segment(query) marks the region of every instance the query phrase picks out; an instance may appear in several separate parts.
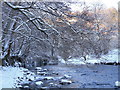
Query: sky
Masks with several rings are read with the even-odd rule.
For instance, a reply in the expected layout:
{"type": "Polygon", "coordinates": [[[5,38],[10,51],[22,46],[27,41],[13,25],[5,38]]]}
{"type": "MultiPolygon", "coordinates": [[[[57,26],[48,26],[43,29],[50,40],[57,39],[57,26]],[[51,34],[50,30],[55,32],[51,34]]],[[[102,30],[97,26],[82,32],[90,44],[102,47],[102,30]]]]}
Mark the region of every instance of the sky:
{"type": "MultiPolygon", "coordinates": [[[[118,9],[118,3],[120,0],[76,0],[77,2],[80,1],[84,1],[88,3],[100,2],[104,4],[106,8],[114,7],[114,8],[118,9]]],[[[79,8],[79,6],[77,5],[73,5],[72,8],[74,10],[78,10],[79,8]]],[[[74,1],[75,0],[73,0],[73,1],[74,1]]]]}
{"type": "MultiPolygon", "coordinates": [[[[119,8],[118,7],[118,3],[120,0],[97,0],[103,2],[108,8],[111,7],[119,8]]],[[[92,1],[93,0],[91,0],[91,1],[92,1]]]]}

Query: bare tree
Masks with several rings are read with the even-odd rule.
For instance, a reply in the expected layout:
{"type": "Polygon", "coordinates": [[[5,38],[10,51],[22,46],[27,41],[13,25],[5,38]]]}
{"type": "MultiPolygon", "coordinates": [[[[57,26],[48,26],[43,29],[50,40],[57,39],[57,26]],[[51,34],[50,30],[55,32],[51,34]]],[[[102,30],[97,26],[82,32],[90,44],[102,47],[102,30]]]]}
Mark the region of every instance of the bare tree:
{"type": "Polygon", "coordinates": [[[56,59],[57,61],[57,57],[60,56],[64,59],[66,60],[70,58],[71,57],[84,57],[85,60],[87,60],[86,56],[90,54],[95,54],[96,57],[100,57],[101,54],[105,54],[108,53],[110,39],[111,41],[110,35],[113,34],[112,31],[114,29],[106,28],[109,27],[109,26],[107,22],[105,24],[104,20],[106,20],[105,16],[108,16],[103,12],[104,10],[102,5],[100,5],[94,4],[92,8],[85,3],[80,3],[81,11],[79,12],[72,12],[70,7],[71,3],[72,2],[19,2],[3,2],[2,5],[3,10],[2,31],[3,32],[2,39],[2,49],[3,61],[5,61],[9,64],[11,60],[10,58],[14,56],[22,58],[17,61],[24,63],[29,62],[34,62],[34,58],[38,58],[37,59],[39,62],[38,57],[43,57],[43,58],[48,56],[50,58],[46,58],[50,60],[56,59]]]}

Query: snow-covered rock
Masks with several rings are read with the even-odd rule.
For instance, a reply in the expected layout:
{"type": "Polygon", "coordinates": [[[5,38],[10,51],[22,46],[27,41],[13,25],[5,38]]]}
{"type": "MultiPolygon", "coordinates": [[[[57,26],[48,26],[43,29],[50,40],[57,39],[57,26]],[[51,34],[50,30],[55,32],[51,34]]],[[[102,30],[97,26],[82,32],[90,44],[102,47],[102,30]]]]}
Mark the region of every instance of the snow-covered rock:
{"type": "Polygon", "coordinates": [[[43,82],[42,81],[38,81],[34,83],[39,86],[43,85],[43,82]]]}
{"type": "Polygon", "coordinates": [[[47,87],[41,87],[42,90],[47,90],[49,88],[47,87]]]}
{"type": "Polygon", "coordinates": [[[57,75],[59,74],[56,72],[52,72],[52,74],[57,75]]]}
{"type": "Polygon", "coordinates": [[[43,71],[48,71],[48,69],[43,69],[43,71]]]}
{"type": "Polygon", "coordinates": [[[64,85],[69,84],[73,83],[72,82],[71,80],[63,79],[61,79],[60,82],[60,84],[64,85]]]}
{"type": "Polygon", "coordinates": [[[54,85],[54,83],[49,83],[49,84],[52,88],[54,85]]]}
{"type": "Polygon", "coordinates": [[[31,75],[27,78],[31,81],[35,80],[35,76],[31,75]]]}
{"type": "Polygon", "coordinates": [[[55,83],[49,83],[49,86],[52,87],[59,87],[59,85],[55,83]]]}
{"type": "Polygon", "coordinates": [[[31,81],[24,81],[19,84],[22,86],[29,86],[30,82],[31,81]]]}
{"type": "Polygon", "coordinates": [[[47,76],[43,78],[45,79],[43,80],[54,80],[54,78],[49,76],[47,76]]]}
{"type": "Polygon", "coordinates": [[[66,79],[70,79],[73,78],[69,75],[66,75],[66,74],[61,78],[66,79]]]}
{"type": "Polygon", "coordinates": [[[60,58],[58,59],[60,62],[65,64],[66,63],[64,59],[60,58]]]}
{"type": "Polygon", "coordinates": [[[22,88],[26,89],[24,88],[28,89],[31,88],[29,86],[25,86],[22,88]]]}
{"type": "Polygon", "coordinates": [[[116,87],[120,87],[120,82],[118,81],[116,81],[115,84],[116,87]]]}
{"type": "Polygon", "coordinates": [[[42,68],[41,67],[37,67],[34,69],[38,70],[42,70],[42,68]]]}
{"type": "Polygon", "coordinates": [[[47,75],[47,72],[37,72],[38,75],[47,75]]]}
{"type": "Polygon", "coordinates": [[[36,67],[35,70],[37,70],[38,74],[40,72],[45,72],[49,70],[47,69],[43,69],[40,67],[36,67]]]}

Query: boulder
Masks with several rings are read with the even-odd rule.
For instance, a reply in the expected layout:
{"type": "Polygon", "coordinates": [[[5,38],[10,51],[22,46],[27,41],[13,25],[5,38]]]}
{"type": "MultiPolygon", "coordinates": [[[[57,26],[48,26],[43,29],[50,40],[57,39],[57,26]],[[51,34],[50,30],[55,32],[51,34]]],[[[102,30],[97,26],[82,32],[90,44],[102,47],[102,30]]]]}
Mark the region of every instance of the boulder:
{"type": "Polygon", "coordinates": [[[66,74],[61,78],[64,79],[70,79],[73,78],[69,75],[66,75],[66,74]]]}
{"type": "Polygon", "coordinates": [[[44,80],[54,80],[54,78],[52,77],[44,77],[44,80]]]}
{"type": "Polygon", "coordinates": [[[116,87],[120,87],[120,82],[118,81],[116,81],[115,84],[116,87]]]}
{"type": "Polygon", "coordinates": [[[60,84],[64,85],[69,84],[73,83],[72,82],[71,80],[63,79],[61,79],[60,82],[60,84]]]}
{"type": "Polygon", "coordinates": [[[42,86],[43,84],[43,82],[41,81],[37,81],[34,83],[38,86],[42,86]]]}

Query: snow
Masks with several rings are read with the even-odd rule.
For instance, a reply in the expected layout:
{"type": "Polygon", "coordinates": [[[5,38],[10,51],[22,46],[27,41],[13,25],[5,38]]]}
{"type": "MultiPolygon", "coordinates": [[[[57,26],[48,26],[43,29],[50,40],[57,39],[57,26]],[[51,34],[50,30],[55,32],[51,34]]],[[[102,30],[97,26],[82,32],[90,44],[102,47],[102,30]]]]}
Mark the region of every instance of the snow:
{"type": "Polygon", "coordinates": [[[53,80],[54,78],[49,76],[47,76],[43,78],[45,79],[43,80],[53,80]]]}
{"type": "Polygon", "coordinates": [[[119,87],[120,86],[120,82],[118,81],[116,81],[115,84],[115,86],[119,87]]]}
{"type": "Polygon", "coordinates": [[[118,54],[120,53],[118,49],[114,49],[114,50],[109,51],[109,53],[105,55],[101,55],[101,58],[96,58],[92,56],[94,55],[91,55],[87,56],[87,60],[85,61],[82,57],[80,58],[72,58],[67,60],[69,61],[66,62],[62,59],[58,60],[62,62],[60,63],[72,64],[77,65],[89,63],[92,64],[103,62],[107,62],[105,63],[112,62],[118,62],[116,63],[120,62],[118,58],[118,54]]]}
{"type": "Polygon", "coordinates": [[[94,58],[93,59],[89,59],[85,62],[93,64],[102,62],[98,59],[94,58]]]}
{"type": "Polygon", "coordinates": [[[72,82],[72,81],[65,79],[63,79],[59,82],[62,84],[71,84],[72,82]]]}
{"type": "MultiPolygon", "coordinates": [[[[32,81],[35,80],[35,74],[31,72],[27,69],[20,67],[14,67],[8,66],[10,67],[4,67],[0,66],[0,89],[5,88],[14,88],[18,87],[17,84],[18,76],[19,78],[19,79],[23,77],[27,77],[27,79],[31,79],[32,81]]],[[[99,58],[94,58],[91,56],[88,57],[86,62],[85,60],[84,62],[83,58],[76,58],[72,59],[74,58],[69,59],[67,63],[78,64],[82,64],[91,63],[91,64],[103,62],[118,62],[118,56],[119,52],[118,49],[113,49],[115,50],[111,50],[108,54],[100,56],[102,57],[98,59],[99,58]]],[[[43,79],[51,80],[55,78],[51,77],[47,76],[48,77],[43,77],[43,79]]],[[[71,81],[68,81],[67,79],[67,81],[64,79],[63,78],[61,82],[67,82],[71,83],[71,81]]],[[[43,83],[39,81],[40,82],[37,82],[35,83],[39,85],[43,83]]],[[[40,67],[35,68],[39,70],[43,69],[41,67],[40,67]]],[[[120,84],[119,82],[115,82],[115,84],[117,87],[119,83],[120,84]]],[[[64,63],[66,62],[62,59],[61,58],[62,63],[64,63]]],[[[66,75],[65,76],[65,77],[70,78],[70,76],[66,75]]],[[[45,69],[43,70],[47,71],[47,69],[45,69]]],[[[25,82],[25,80],[22,81],[25,82]]]]}
{"type": "MultiPolygon", "coordinates": [[[[21,67],[10,67],[12,66],[6,67],[2,67],[1,65],[0,70],[0,90],[3,88],[13,88],[17,87],[17,83],[16,85],[18,78],[19,77],[20,78],[25,76],[25,71],[29,72],[31,76],[32,74],[33,76],[33,73],[29,71],[27,71],[29,70],[21,67]]],[[[29,75],[28,77],[30,78],[29,75]]]]}
{"type": "Polygon", "coordinates": [[[68,64],[73,64],[77,65],[78,64],[85,64],[85,62],[83,62],[82,58],[76,58],[72,59],[72,58],[68,60],[67,63],[68,64]]]}
{"type": "Polygon", "coordinates": [[[37,70],[41,70],[43,68],[39,67],[36,67],[37,70]]]}
{"type": "Polygon", "coordinates": [[[64,59],[60,58],[59,57],[59,61],[62,63],[66,63],[64,59]]]}
{"type": "Polygon", "coordinates": [[[38,81],[34,83],[37,85],[42,85],[44,83],[42,81],[38,81]]]}
{"type": "Polygon", "coordinates": [[[101,55],[101,58],[94,58],[90,57],[86,62],[88,63],[92,63],[93,64],[95,63],[106,62],[106,63],[113,62],[111,63],[118,62],[116,63],[120,62],[120,61],[117,60],[119,60],[118,57],[119,52],[118,49],[114,49],[114,50],[109,51],[109,53],[105,55],[101,55]]]}
{"type": "Polygon", "coordinates": [[[62,79],[61,82],[71,83],[72,81],[66,79],[62,79]]]}
{"type": "Polygon", "coordinates": [[[106,62],[120,62],[120,61],[118,61],[119,59],[118,58],[119,50],[117,49],[113,49],[115,50],[111,50],[107,55],[101,55],[103,56],[99,59],[102,60],[103,62],[107,61],[106,62]]]}
{"type": "Polygon", "coordinates": [[[5,51],[9,46],[9,42],[8,40],[4,47],[5,51]]]}
{"type": "Polygon", "coordinates": [[[17,68],[7,67],[3,67],[1,70],[0,76],[1,78],[0,82],[1,80],[2,82],[1,86],[2,85],[0,88],[0,89],[5,88],[14,88],[15,86],[14,87],[15,79],[19,76],[23,76],[21,72],[20,74],[21,71],[17,68]]]}
{"type": "Polygon", "coordinates": [[[63,78],[69,79],[72,78],[70,75],[66,75],[66,73],[63,78]]]}

